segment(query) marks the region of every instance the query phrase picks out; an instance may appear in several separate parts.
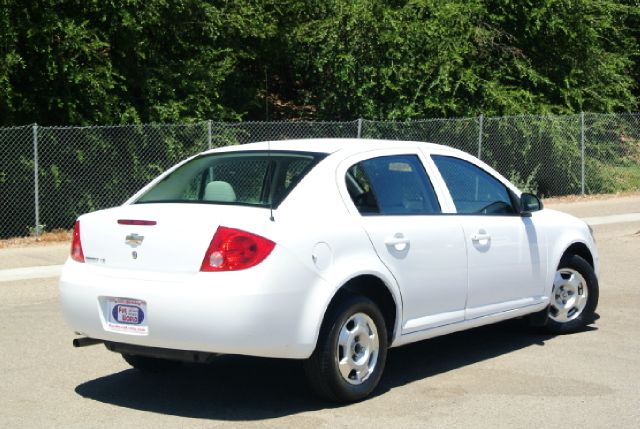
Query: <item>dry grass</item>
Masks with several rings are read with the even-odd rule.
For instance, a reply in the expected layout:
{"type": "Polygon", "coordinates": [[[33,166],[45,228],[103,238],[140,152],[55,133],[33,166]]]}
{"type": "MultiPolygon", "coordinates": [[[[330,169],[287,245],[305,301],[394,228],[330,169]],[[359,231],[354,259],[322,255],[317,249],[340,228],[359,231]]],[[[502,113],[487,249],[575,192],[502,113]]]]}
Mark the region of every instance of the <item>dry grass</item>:
{"type": "Polygon", "coordinates": [[[66,242],[70,244],[72,237],[72,230],[56,229],[49,232],[45,232],[39,236],[37,240],[35,236],[23,237],[18,237],[0,240],[0,248],[19,247],[44,246],[55,244],[60,244],[66,242]]]}

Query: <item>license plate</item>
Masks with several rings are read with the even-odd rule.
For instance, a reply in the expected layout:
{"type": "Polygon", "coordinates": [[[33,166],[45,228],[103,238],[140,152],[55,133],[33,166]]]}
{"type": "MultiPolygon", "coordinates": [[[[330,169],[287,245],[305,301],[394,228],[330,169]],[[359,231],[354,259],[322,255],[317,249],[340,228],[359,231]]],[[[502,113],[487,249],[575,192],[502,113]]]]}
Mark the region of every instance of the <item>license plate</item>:
{"type": "Polygon", "coordinates": [[[111,297],[107,299],[107,328],[112,331],[129,333],[133,334],[144,335],[148,334],[147,313],[147,305],[145,301],[135,299],[111,297]]]}

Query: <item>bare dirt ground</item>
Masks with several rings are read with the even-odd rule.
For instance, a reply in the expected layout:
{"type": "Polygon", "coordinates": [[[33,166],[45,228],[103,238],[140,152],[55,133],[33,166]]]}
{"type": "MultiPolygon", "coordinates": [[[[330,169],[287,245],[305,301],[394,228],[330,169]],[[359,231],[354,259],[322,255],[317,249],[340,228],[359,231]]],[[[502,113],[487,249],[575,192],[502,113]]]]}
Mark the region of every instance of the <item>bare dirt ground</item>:
{"type": "Polygon", "coordinates": [[[58,244],[62,242],[71,242],[72,236],[72,230],[57,229],[53,231],[44,233],[37,238],[34,236],[9,238],[0,240],[0,249],[5,248],[26,247],[41,246],[45,246],[54,244],[58,244]]]}

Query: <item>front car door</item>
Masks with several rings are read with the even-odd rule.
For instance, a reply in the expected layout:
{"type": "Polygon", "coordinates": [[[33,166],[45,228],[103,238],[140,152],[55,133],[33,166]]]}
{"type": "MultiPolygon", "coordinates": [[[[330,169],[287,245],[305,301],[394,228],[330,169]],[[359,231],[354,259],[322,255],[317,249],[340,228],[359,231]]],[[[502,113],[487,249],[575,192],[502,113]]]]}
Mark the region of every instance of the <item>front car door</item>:
{"type": "Polygon", "coordinates": [[[531,217],[520,217],[515,193],[492,173],[468,159],[464,159],[454,156],[433,154],[431,157],[448,189],[457,214],[455,215],[464,231],[467,253],[469,281],[466,309],[466,320],[536,304],[543,300],[546,271],[546,240],[535,222],[535,214],[531,217]]]}

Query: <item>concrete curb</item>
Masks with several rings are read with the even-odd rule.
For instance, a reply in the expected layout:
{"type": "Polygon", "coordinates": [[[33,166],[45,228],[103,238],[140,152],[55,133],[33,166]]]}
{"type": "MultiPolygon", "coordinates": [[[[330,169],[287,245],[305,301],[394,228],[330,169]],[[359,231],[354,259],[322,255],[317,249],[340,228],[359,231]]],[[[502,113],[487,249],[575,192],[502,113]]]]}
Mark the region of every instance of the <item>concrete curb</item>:
{"type": "Polygon", "coordinates": [[[618,223],[622,223],[640,221],[640,213],[629,213],[625,214],[611,215],[605,216],[582,218],[586,223],[592,226],[609,224],[618,223]]]}
{"type": "Polygon", "coordinates": [[[61,274],[62,265],[52,265],[48,266],[43,266],[20,268],[0,270],[0,282],[9,282],[23,280],[57,277],[61,274]]]}

